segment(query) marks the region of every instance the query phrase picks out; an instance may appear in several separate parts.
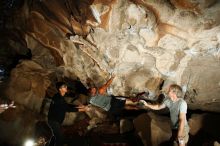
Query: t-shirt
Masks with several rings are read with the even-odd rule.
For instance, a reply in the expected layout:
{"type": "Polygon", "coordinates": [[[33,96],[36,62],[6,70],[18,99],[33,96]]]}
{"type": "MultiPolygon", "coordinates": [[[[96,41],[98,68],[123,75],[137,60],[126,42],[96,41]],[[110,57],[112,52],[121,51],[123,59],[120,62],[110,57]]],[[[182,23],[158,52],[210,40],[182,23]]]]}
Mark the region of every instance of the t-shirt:
{"type": "Polygon", "coordinates": [[[48,114],[48,121],[56,121],[60,123],[60,125],[63,121],[65,117],[65,113],[68,112],[76,112],[79,110],[75,107],[77,106],[71,105],[66,103],[64,99],[64,96],[62,96],[59,93],[55,94],[52,98],[52,102],[51,102],[48,114]]]}
{"type": "MultiPolygon", "coordinates": [[[[186,101],[181,98],[177,101],[173,102],[170,98],[165,98],[163,102],[164,105],[169,108],[171,121],[171,125],[172,129],[178,129],[179,123],[179,113],[187,113],[187,105],[186,101]]],[[[185,119],[185,127],[188,128],[188,124],[186,118],[185,119]]]]}
{"type": "Polygon", "coordinates": [[[97,94],[97,95],[91,97],[90,102],[91,104],[99,107],[105,110],[105,111],[109,111],[109,110],[111,107],[111,101],[112,97],[110,96],[97,94]]]}

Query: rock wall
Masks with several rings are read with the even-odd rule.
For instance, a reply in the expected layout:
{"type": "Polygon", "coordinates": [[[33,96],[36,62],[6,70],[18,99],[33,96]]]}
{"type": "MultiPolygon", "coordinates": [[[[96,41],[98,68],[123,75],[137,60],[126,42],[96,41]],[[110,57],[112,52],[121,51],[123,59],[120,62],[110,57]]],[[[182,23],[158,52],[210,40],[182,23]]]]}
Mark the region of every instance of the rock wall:
{"type": "Polygon", "coordinates": [[[219,17],[220,11],[220,2],[215,0],[195,0],[197,1],[185,0],[181,1],[177,0],[163,1],[165,0],[124,0],[102,1],[68,0],[64,1],[54,0],[53,2],[49,1],[38,1],[26,2],[19,12],[22,14],[25,23],[26,31],[24,32],[27,45],[35,55],[32,56],[42,65],[45,70],[51,69],[54,71],[58,69],[63,76],[73,79],[78,77],[87,88],[89,79],[96,87],[107,81],[112,73],[117,75],[110,87],[109,92],[116,95],[132,96],[139,92],[147,90],[156,95],[163,83],[175,82],[183,87],[189,107],[193,109],[199,109],[220,112],[220,99],[219,95],[220,91],[220,48],[219,44],[220,40],[220,21],[219,17]],[[45,49],[49,57],[36,57],[45,49]]]}
{"type": "Polygon", "coordinates": [[[20,104],[25,106],[34,111],[39,112],[40,112],[41,105],[46,93],[47,92],[45,92],[51,83],[48,77],[49,72],[44,70],[40,65],[32,61],[24,61],[18,65],[17,66],[11,73],[9,87],[7,90],[8,96],[13,100],[20,104]]]}

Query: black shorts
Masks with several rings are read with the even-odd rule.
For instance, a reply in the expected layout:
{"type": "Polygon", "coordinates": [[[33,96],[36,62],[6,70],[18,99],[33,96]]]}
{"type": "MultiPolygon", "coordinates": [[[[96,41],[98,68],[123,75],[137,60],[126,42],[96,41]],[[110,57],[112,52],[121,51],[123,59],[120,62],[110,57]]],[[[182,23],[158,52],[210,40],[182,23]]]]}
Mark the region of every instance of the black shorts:
{"type": "Polygon", "coordinates": [[[111,106],[109,112],[110,112],[114,114],[122,111],[124,108],[126,100],[118,99],[113,96],[112,97],[111,102],[111,106]]]}

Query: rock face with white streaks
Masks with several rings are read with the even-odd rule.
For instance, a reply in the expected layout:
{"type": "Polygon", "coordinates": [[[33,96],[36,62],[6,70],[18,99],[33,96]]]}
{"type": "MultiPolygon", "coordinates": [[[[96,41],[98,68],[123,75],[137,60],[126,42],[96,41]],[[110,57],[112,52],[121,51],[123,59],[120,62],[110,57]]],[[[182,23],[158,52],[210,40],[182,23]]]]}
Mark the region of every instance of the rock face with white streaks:
{"type": "MultiPolygon", "coordinates": [[[[50,1],[33,1],[31,4],[26,2],[20,12],[25,20],[27,30],[24,34],[27,46],[32,51],[34,60],[38,63],[46,70],[55,71],[59,70],[61,75],[71,79],[79,78],[82,83],[87,87],[89,86],[88,80],[94,85],[99,86],[109,79],[111,73],[117,75],[110,87],[109,92],[116,95],[132,96],[137,93],[147,90],[155,94],[159,91],[163,81],[166,83],[170,81],[178,84],[182,86],[186,95],[187,102],[189,103],[189,108],[220,112],[220,99],[219,95],[220,91],[220,21],[219,17],[220,11],[220,2],[215,0],[195,0],[197,1],[185,0],[181,1],[177,0],[164,1],[146,0],[124,0],[102,1],[70,0],[62,1],[54,0],[52,4],[50,1]],[[48,53],[48,57],[43,56],[48,53]]],[[[45,85],[41,92],[45,92],[47,86],[45,85]]],[[[39,93],[39,97],[45,95],[39,93]]],[[[17,19],[21,17],[15,16],[17,19]]]]}

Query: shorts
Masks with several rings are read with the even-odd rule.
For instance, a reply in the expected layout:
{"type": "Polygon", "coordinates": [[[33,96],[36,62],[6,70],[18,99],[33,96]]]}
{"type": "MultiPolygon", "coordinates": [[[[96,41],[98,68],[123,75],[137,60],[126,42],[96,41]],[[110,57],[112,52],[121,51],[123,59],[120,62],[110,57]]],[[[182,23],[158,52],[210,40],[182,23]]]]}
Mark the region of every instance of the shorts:
{"type": "Polygon", "coordinates": [[[118,113],[122,112],[122,110],[123,110],[125,106],[126,100],[122,99],[119,99],[115,97],[112,97],[110,110],[108,111],[111,112],[113,114],[118,114],[116,113],[120,114],[118,113]]]}

